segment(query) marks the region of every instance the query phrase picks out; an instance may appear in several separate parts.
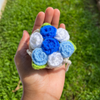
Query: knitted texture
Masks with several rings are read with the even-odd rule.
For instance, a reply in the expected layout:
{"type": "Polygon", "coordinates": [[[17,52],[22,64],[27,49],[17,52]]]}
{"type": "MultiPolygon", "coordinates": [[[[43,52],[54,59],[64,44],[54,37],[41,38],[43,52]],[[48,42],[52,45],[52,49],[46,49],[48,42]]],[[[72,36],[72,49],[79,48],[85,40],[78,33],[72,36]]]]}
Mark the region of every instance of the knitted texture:
{"type": "Polygon", "coordinates": [[[48,23],[44,23],[41,27],[41,28],[34,31],[33,33],[30,37],[29,46],[29,50],[28,48],[27,52],[30,56],[31,57],[33,62],[32,64],[33,68],[37,70],[46,68],[50,69],[61,66],[62,65],[65,63],[67,63],[67,65],[66,70],[71,64],[71,60],[70,62],[69,58],[73,53],[76,49],[76,47],[73,42],[68,39],[70,39],[70,35],[69,35],[68,31],[62,28],[57,29],[53,26],[48,23]]]}
{"type": "Polygon", "coordinates": [[[71,56],[73,53],[75,49],[74,50],[74,45],[69,41],[63,41],[65,42],[61,42],[60,45],[59,52],[62,54],[63,58],[67,58],[71,56]]]}
{"type": "Polygon", "coordinates": [[[48,59],[47,55],[43,52],[41,48],[37,48],[33,50],[32,54],[32,58],[33,62],[37,65],[42,65],[46,64],[48,59]]]}
{"type": "Polygon", "coordinates": [[[37,70],[41,69],[46,68],[47,65],[45,64],[46,65],[42,65],[40,66],[33,63],[32,62],[32,67],[37,70]]]}
{"type": "Polygon", "coordinates": [[[52,38],[56,36],[56,32],[57,30],[54,26],[48,25],[41,27],[40,32],[44,39],[48,38],[52,38]]]}
{"type": "Polygon", "coordinates": [[[38,48],[41,47],[43,41],[43,37],[42,36],[39,32],[36,32],[32,34],[30,38],[30,45],[32,49],[38,48]]]}
{"type": "Polygon", "coordinates": [[[67,41],[69,41],[73,44],[74,48],[74,52],[75,52],[77,48],[74,43],[70,40],[67,41]]]}
{"type": "MultiPolygon", "coordinates": [[[[52,25],[48,23],[44,23],[41,27],[48,25],[52,25]]],[[[41,31],[41,28],[40,29],[41,31]]]]}
{"type": "Polygon", "coordinates": [[[63,60],[63,59],[62,55],[58,52],[56,52],[52,53],[52,54],[48,56],[48,65],[51,67],[58,67],[62,64],[63,60]]]}
{"type": "Polygon", "coordinates": [[[46,54],[48,55],[53,53],[54,52],[58,51],[59,49],[60,44],[59,43],[56,39],[52,38],[46,38],[43,42],[41,47],[46,54]]]}
{"type": "Polygon", "coordinates": [[[57,32],[55,38],[59,41],[61,42],[69,40],[70,38],[68,31],[62,28],[58,28],[60,29],[57,29],[57,32]]]}

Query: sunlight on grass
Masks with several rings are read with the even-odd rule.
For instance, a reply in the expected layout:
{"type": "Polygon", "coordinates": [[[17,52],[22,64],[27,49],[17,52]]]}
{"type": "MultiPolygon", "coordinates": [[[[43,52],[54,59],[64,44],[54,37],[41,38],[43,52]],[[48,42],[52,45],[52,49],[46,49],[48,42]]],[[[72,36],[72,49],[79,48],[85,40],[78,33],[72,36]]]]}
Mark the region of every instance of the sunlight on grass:
{"type": "MultiPolygon", "coordinates": [[[[13,91],[17,85],[19,80],[19,76],[14,63],[14,56],[17,49],[17,47],[22,36],[23,30],[26,30],[31,34],[35,19],[35,18],[39,11],[45,11],[45,9],[49,6],[60,9],[61,14],[60,19],[60,23],[64,23],[66,24],[66,28],[69,32],[71,39],[75,44],[77,48],[76,52],[71,56],[72,64],[65,76],[66,78],[64,88],[62,95],[61,100],[99,100],[100,98],[100,89],[99,85],[100,81],[99,75],[100,77],[100,41],[100,29],[97,25],[98,19],[98,12],[90,12],[87,6],[88,2],[83,2],[88,0],[54,0],[56,1],[50,0],[39,0],[8,0],[8,2],[6,8],[0,21],[0,100],[19,100],[21,97],[22,93],[22,89],[21,89],[14,93],[12,93],[12,89],[13,91]]],[[[95,8],[93,8],[89,9],[93,9],[95,8]]]]}

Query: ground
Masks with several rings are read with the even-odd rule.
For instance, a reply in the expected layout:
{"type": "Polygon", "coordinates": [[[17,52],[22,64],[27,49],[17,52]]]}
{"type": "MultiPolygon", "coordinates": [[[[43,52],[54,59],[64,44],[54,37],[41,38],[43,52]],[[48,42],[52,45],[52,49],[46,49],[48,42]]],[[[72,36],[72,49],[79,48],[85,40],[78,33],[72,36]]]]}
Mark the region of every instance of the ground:
{"type": "Polygon", "coordinates": [[[77,50],[76,51],[70,58],[72,60],[72,64],[69,69],[69,70],[66,74],[66,78],[63,91],[61,98],[61,100],[100,100],[100,19],[100,15],[98,11],[97,10],[96,6],[93,1],[93,0],[89,1],[85,0],[54,0],[56,1],[50,0],[8,0],[5,10],[0,21],[0,100],[19,100],[21,97],[22,93],[22,89],[21,89],[14,93],[11,91],[15,89],[17,85],[19,80],[19,76],[14,63],[14,56],[17,49],[17,47],[22,36],[23,30],[26,30],[31,34],[35,19],[37,14],[41,11],[45,11],[46,8],[50,6],[54,8],[58,8],[60,10],[61,14],[60,19],[60,23],[65,23],[66,27],[66,28],[69,32],[71,39],[75,44],[77,46],[77,50]]]}

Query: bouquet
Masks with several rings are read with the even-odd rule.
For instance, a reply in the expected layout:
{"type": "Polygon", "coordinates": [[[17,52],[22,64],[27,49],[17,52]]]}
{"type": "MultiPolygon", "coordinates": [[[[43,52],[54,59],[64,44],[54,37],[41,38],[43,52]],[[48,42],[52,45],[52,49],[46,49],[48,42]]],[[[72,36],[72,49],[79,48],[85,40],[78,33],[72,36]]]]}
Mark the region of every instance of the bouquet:
{"type": "Polygon", "coordinates": [[[32,59],[32,67],[37,70],[46,68],[49,69],[50,69],[62,66],[63,64],[67,63],[66,70],[67,72],[70,64],[71,64],[71,60],[70,62],[69,57],[75,52],[76,48],[76,47],[72,41],[70,40],[70,36],[67,30],[63,29],[64,28],[59,28],[57,29],[53,26],[48,23],[44,23],[41,27],[41,28],[34,31],[30,37],[29,45],[29,49],[27,49],[27,52],[32,59]]]}

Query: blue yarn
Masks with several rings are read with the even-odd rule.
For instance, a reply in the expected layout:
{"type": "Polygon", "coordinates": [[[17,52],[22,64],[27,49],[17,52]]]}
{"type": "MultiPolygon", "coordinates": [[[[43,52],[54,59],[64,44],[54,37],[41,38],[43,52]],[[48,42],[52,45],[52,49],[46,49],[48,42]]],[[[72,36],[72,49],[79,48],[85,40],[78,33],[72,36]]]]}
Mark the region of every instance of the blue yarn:
{"type": "Polygon", "coordinates": [[[49,25],[48,25],[41,27],[40,32],[44,39],[48,38],[52,38],[56,36],[57,29],[53,26],[49,25]]]}
{"type": "Polygon", "coordinates": [[[74,50],[74,45],[69,41],[63,41],[65,42],[61,42],[60,45],[59,52],[62,54],[63,58],[68,58],[69,57],[73,54],[74,50]]]}
{"type": "Polygon", "coordinates": [[[59,47],[60,45],[58,41],[56,39],[52,38],[46,38],[43,42],[41,47],[46,54],[48,55],[53,53],[54,52],[59,51],[59,47]]]}
{"type": "Polygon", "coordinates": [[[33,62],[37,65],[43,65],[47,63],[48,58],[46,54],[44,53],[46,52],[42,52],[44,51],[40,48],[37,48],[33,50],[32,54],[32,58],[33,62]]]}

